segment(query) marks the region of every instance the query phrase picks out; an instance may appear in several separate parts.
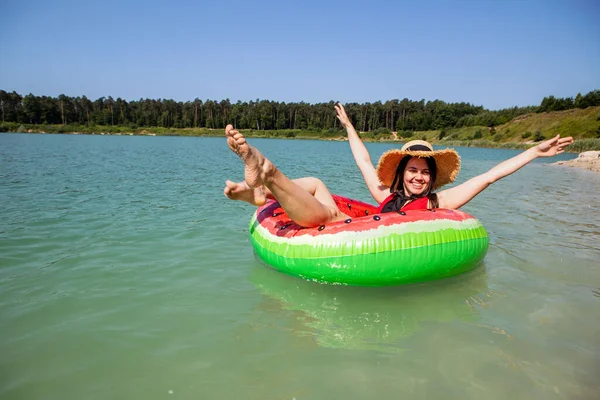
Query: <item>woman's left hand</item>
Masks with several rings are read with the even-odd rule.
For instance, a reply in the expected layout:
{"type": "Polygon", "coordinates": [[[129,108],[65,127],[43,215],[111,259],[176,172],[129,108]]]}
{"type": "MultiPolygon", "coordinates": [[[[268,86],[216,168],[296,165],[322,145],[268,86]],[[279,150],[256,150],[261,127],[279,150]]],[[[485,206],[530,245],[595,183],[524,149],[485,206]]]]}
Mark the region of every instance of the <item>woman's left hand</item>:
{"type": "Polygon", "coordinates": [[[566,147],[573,143],[573,137],[560,138],[560,135],[553,138],[543,142],[536,146],[537,155],[541,157],[548,157],[563,153],[566,147]]]}
{"type": "Polygon", "coordinates": [[[334,106],[337,115],[336,115],[339,120],[344,128],[346,128],[352,125],[348,117],[344,108],[341,103],[337,102],[334,106]]]}

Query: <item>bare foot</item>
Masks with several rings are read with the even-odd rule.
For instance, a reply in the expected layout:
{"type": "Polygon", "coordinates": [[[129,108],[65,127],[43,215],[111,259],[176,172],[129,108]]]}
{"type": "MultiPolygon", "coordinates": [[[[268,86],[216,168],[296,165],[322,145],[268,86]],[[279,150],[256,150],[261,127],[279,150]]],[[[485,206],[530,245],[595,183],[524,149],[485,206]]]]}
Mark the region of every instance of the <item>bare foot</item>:
{"type": "Polygon", "coordinates": [[[260,187],[254,188],[250,188],[246,182],[244,181],[237,183],[227,180],[226,185],[224,192],[225,196],[233,200],[239,200],[244,201],[256,206],[263,206],[266,202],[266,198],[264,190],[260,187]]]}
{"type": "Polygon", "coordinates": [[[245,165],[244,178],[249,188],[257,188],[263,184],[261,177],[263,173],[263,165],[265,162],[265,157],[255,148],[247,143],[245,137],[238,131],[234,129],[232,125],[227,125],[225,133],[228,145],[233,152],[238,155],[245,165]]]}

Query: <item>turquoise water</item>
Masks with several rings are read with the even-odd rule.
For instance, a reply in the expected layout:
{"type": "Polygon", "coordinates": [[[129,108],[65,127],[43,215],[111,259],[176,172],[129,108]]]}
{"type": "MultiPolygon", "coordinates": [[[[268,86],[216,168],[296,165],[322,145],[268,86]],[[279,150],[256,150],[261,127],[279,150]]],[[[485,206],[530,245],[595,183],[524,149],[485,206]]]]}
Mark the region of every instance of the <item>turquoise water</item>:
{"type": "MultiPolygon", "coordinates": [[[[507,399],[596,399],[599,393],[600,281],[600,174],[548,164],[542,159],[494,185],[462,209],[481,219],[490,236],[490,249],[482,265],[468,274],[434,283],[390,288],[335,287],[306,282],[272,271],[254,258],[247,231],[253,207],[226,199],[221,192],[225,178],[242,179],[242,166],[220,138],[0,134],[0,399],[361,399],[382,398],[507,399]]],[[[346,142],[263,140],[252,141],[291,177],[317,175],[336,193],[371,202],[346,142]]],[[[458,148],[463,162],[459,183],[518,152],[506,150],[458,148]]],[[[394,144],[367,144],[374,159],[394,144]]],[[[575,157],[567,154],[553,160],[575,157]]]]}

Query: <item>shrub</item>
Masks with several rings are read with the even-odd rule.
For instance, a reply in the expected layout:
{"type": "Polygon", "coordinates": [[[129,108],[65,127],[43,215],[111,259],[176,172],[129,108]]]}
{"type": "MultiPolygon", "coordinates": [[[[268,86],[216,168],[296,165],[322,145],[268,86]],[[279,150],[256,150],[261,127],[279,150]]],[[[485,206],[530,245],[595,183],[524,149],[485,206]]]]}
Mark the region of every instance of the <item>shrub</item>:
{"type": "Polygon", "coordinates": [[[441,130],[438,136],[438,140],[442,140],[446,135],[446,131],[445,128],[441,130]]]}
{"type": "Polygon", "coordinates": [[[543,134],[538,129],[538,132],[537,130],[533,139],[535,142],[539,142],[540,141],[545,140],[545,138],[543,134]]]}
{"type": "Polygon", "coordinates": [[[483,137],[483,133],[481,129],[477,129],[473,137],[475,139],[481,139],[483,137]]]}
{"type": "Polygon", "coordinates": [[[6,123],[2,123],[1,125],[0,123],[0,132],[11,132],[11,127],[10,125],[6,123]]]}
{"type": "Polygon", "coordinates": [[[321,133],[317,136],[324,137],[329,138],[338,137],[343,135],[343,130],[336,129],[334,128],[329,128],[331,129],[324,130],[320,132],[321,133]]]}
{"type": "Polygon", "coordinates": [[[525,139],[531,136],[532,134],[532,133],[528,131],[524,133],[521,136],[521,138],[525,139]]]}
{"type": "Polygon", "coordinates": [[[373,135],[388,135],[392,133],[391,129],[385,128],[378,128],[372,131],[373,135]]]}
{"type": "Polygon", "coordinates": [[[600,150],[600,139],[579,139],[575,140],[573,144],[567,148],[568,151],[577,153],[585,151],[592,151],[592,150],[596,151],[600,150]]]}
{"type": "Polygon", "coordinates": [[[374,137],[373,133],[371,132],[364,132],[360,134],[360,135],[363,140],[368,139],[373,139],[374,137]]]}
{"type": "Polygon", "coordinates": [[[421,140],[426,141],[427,141],[427,139],[426,135],[423,135],[421,139],[421,140]]]}

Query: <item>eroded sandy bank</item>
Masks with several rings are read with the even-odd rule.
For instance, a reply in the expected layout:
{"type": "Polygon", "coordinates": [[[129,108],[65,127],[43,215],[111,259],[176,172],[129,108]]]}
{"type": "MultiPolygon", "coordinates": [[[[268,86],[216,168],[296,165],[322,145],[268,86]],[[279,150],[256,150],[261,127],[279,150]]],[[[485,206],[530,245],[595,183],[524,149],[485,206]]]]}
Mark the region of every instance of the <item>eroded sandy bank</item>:
{"type": "Polygon", "coordinates": [[[600,151],[587,151],[579,154],[579,157],[575,159],[567,161],[560,161],[555,164],[590,170],[596,172],[600,172],[600,151]]]}

